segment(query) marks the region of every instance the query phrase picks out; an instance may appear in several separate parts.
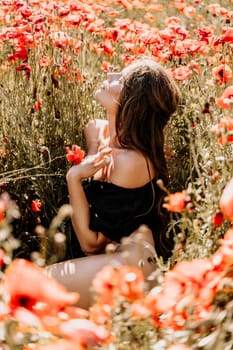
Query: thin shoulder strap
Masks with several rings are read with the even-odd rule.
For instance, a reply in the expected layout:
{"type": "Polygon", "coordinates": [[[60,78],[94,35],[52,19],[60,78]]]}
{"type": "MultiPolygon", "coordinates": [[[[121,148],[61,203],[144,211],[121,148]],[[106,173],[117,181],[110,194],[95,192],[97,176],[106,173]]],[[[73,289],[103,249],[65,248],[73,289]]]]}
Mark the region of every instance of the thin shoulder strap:
{"type": "Polygon", "coordinates": [[[151,175],[149,164],[148,159],[149,158],[145,157],[147,168],[149,176],[149,180],[151,181],[152,180],[151,175]]]}
{"type": "Polygon", "coordinates": [[[150,181],[152,193],[152,202],[148,210],[142,214],[140,214],[134,217],[146,216],[144,215],[148,214],[151,211],[154,206],[155,200],[155,191],[154,184],[152,180],[150,171],[148,159],[146,158],[145,157],[146,161],[147,167],[150,181]]]}

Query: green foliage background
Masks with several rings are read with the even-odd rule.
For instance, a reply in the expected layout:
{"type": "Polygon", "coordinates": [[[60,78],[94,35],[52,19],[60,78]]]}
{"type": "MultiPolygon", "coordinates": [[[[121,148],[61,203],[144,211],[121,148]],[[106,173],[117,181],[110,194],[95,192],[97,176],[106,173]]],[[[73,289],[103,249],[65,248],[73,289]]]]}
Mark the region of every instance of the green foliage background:
{"type": "MultiPolygon", "coordinates": [[[[11,30],[11,23],[18,20],[16,12],[9,10],[10,22],[2,22],[0,61],[0,173],[1,191],[7,191],[19,206],[21,217],[13,222],[14,233],[23,243],[15,255],[30,257],[32,250],[41,250],[41,240],[35,230],[37,225],[48,227],[61,206],[68,202],[65,175],[69,166],[65,154],[65,147],[76,143],[85,150],[85,144],[82,132],[84,124],[92,118],[105,118],[104,112],[93,99],[93,92],[106,75],[101,66],[106,61],[112,70],[119,70],[124,66],[126,59],[134,56],[136,47],[138,54],[144,43],[137,31],[141,22],[148,24],[148,31],[166,29],[165,18],[176,16],[181,20],[180,26],[190,33],[193,38],[197,38],[198,16],[190,18],[178,10],[173,2],[163,2],[164,7],[161,12],[156,8],[157,2],[145,1],[125,9],[119,2],[111,1],[106,4],[97,2],[94,12],[97,19],[102,21],[102,31],[88,29],[84,21],[78,26],[68,27],[59,12],[55,10],[53,14],[56,19],[58,38],[64,33],[79,43],[79,49],[74,45],[72,39],[68,45],[55,45],[50,32],[54,24],[44,17],[43,25],[45,30],[41,37],[39,45],[26,45],[28,52],[27,62],[31,68],[29,79],[25,70],[17,71],[16,66],[22,64],[21,60],[9,61],[8,57],[15,52],[14,43],[3,35],[7,29],[11,30]],[[131,26],[134,45],[134,51],[126,48],[123,37],[119,36],[117,41],[110,40],[113,50],[112,54],[103,49],[106,40],[103,33],[119,30],[119,24],[109,15],[110,11],[118,11],[117,19],[125,20],[131,26]],[[31,210],[31,201],[39,198],[43,205],[41,211],[36,213],[31,210]],[[45,67],[38,65],[40,58],[45,56],[51,59],[52,63],[45,67]],[[65,74],[61,73],[65,60],[70,58],[65,74]],[[37,101],[41,101],[41,108],[37,110],[33,107],[37,101]],[[147,20],[147,13],[154,17],[154,21],[147,20]],[[82,77],[82,82],[77,80],[77,71],[82,77]]],[[[211,134],[211,126],[218,122],[225,112],[220,110],[214,102],[226,86],[212,85],[206,83],[212,78],[212,68],[225,60],[232,68],[232,43],[221,46],[217,55],[214,47],[210,47],[207,55],[198,55],[171,56],[163,64],[169,69],[185,66],[195,58],[201,69],[200,75],[194,72],[191,77],[178,83],[183,95],[178,113],[170,122],[166,131],[166,143],[170,176],[169,191],[174,192],[187,189],[192,199],[194,210],[171,216],[170,230],[176,231],[177,250],[180,254],[174,255],[173,261],[208,256],[215,251],[218,245],[218,239],[225,231],[228,224],[217,227],[212,224],[212,218],[218,210],[219,198],[224,187],[232,175],[232,148],[230,144],[220,148],[215,135],[211,134]],[[210,113],[203,114],[203,110],[206,103],[210,105],[210,113]],[[216,56],[216,61],[211,65],[209,58],[216,56]],[[220,175],[219,180],[213,176],[217,171],[220,175]]],[[[214,27],[215,35],[221,35],[223,26],[231,24],[231,20],[221,16],[216,16],[207,9],[208,2],[203,1],[195,5],[199,14],[205,17],[200,26],[208,28],[214,27]]],[[[69,249],[72,245],[72,230],[69,220],[63,220],[58,229],[66,235],[68,251],[66,257],[70,257],[73,253],[69,249]]],[[[153,46],[148,44],[146,54],[152,54],[153,46]]],[[[220,1],[218,5],[228,7],[229,1],[220,1]]],[[[49,257],[52,253],[53,247],[47,246],[49,257]]],[[[75,246],[79,255],[79,248],[75,246]]]]}

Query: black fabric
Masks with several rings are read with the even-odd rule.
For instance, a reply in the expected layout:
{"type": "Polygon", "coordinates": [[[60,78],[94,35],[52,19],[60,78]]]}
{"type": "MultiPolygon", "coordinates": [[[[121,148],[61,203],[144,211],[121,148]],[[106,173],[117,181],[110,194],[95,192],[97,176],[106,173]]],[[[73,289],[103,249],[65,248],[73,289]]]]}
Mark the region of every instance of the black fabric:
{"type": "Polygon", "coordinates": [[[142,224],[147,224],[154,232],[156,219],[156,201],[153,182],[151,181],[141,187],[130,189],[132,188],[124,188],[111,183],[91,179],[83,181],[83,187],[90,206],[90,224],[89,226],[91,230],[102,232],[104,235],[112,240],[119,242],[122,237],[129,235],[142,224]]]}

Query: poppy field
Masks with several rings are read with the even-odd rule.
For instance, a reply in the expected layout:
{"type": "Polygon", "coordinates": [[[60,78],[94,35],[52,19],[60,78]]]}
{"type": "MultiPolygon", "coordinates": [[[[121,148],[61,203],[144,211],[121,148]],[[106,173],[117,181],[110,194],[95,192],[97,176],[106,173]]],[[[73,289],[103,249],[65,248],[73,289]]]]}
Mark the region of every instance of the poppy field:
{"type": "Polygon", "coordinates": [[[233,1],[176,0],[172,1],[142,0],[40,0],[2,0],[0,6],[0,279],[0,349],[27,350],[81,350],[85,349],[120,350],[136,349],[147,350],[232,350],[233,286],[232,270],[233,266],[233,67],[233,1]],[[79,162],[85,155],[86,150],[82,130],[87,121],[96,118],[105,118],[104,112],[94,99],[93,93],[109,72],[118,71],[140,56],[151,57],[164,66],[174,78],[182,92],[178,111],[166,127],[166,153],[170,181],[166,193],[164,208],[170,212],[169,233],[175,234],[175,248],[170,260],[166,263],[158,259],[152,278],[156,286],[150,290],[140,269],[125,265],[118,268],[108,265],[96,275],[92,286],[95,297],[89,311],[73,305],[80,299],[78,293],[70,293],[55,281],[45,276],[42,268],[47,264],[82,255],[79,246],[73,243],[68,194],[65,176],[69,167],[79,162]]]}

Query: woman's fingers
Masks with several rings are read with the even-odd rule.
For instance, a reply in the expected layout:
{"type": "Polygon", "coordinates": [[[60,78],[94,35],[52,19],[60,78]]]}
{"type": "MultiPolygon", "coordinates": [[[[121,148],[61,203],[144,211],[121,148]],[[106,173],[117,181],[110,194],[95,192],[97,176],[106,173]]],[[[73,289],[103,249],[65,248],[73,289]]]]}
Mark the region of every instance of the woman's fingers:
{"type": "Polygon", "coordinates": [[[110,163],[111,161],[111,155],[112,149],[110,147],[106,147],[100,151],[95,155],[94,164],[99,164],[99,162],[104,161],[104,163],[105,165],[110,163]]]}
{"type": "Polygon", "coordinates": [[[98,170],[108,165],[111,161],[111,157],[110,156],[106,156],[104,157],[98,158],[94,163],[95,168],[98,170]]]}

